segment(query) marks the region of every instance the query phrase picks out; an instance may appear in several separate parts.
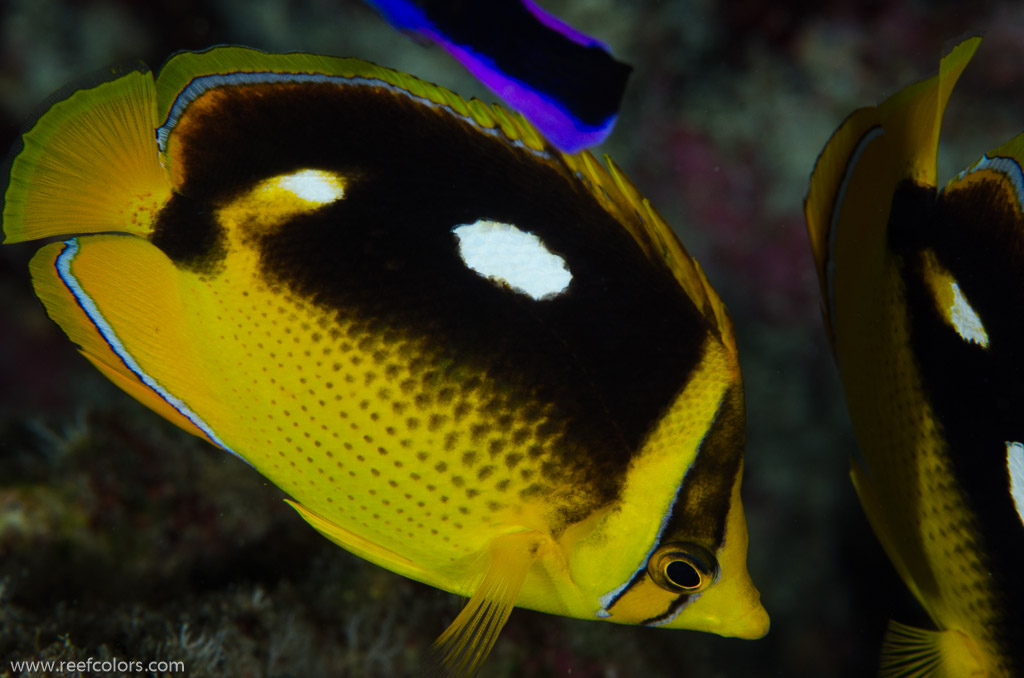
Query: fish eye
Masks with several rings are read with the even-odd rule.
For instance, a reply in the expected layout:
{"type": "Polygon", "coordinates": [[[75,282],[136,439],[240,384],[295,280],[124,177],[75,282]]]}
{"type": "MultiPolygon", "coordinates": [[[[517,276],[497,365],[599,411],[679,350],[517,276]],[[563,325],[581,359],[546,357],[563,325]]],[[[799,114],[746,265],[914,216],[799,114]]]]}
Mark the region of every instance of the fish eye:
{"type": "Polygon", "coordinates": [[[661,546],[651,557],[648,564],[648,574],[657,585],[670,592],[692,594],[701,592],[719,579],[720,571],[717,560],[710,551],[699,545],[687,542],[676,542],[661,546]]]}

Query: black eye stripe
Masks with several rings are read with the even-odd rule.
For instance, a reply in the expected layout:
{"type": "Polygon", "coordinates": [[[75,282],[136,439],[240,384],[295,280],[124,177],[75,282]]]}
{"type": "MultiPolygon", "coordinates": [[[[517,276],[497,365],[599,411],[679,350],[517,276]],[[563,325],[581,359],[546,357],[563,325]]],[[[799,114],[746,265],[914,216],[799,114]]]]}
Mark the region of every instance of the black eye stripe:
{"type": "Polygon", "coordinates": [[[674,600],[666,609],[664,613],[650,617],[641,621],[639,625],[652,626],[656,626],[669,621],[679,614],[683,609],[699,597],[700,594],[683,594],[674,600]]]}

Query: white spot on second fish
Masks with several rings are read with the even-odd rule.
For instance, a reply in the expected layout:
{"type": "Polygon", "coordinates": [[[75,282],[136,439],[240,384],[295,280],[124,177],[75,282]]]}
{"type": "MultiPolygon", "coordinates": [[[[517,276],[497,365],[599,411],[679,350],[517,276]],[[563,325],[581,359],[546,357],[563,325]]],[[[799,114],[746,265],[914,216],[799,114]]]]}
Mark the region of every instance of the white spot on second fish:
{"type": "Polygon", "coordinates": [[[480,275],[498,283],[507,285],[513,290],[537,300],[547,299],[562,293],[568,288],[572,277],[564,259],[548,250],[539,237],[532,233],[524,231],[511,224],[485,220],[479,220],[473,223],[456,226],[452,230],[458,241],[459,253],[466,266],[480,275]]]}
{"type": "Polygon", "coordinates": [[[988,347],[989,339],[982,322],[979,316],[964,296],[956,282],[951,282],[953,301],[949,309],[949,319],[955,329],[963,339],[969,342],[978,344],[984,348],[988,347]]]}
{"type": "Polygon", "coordinates": [[[1007,441],[1006,445],[1007,453],[1007,467],[1010,480],[1010,490],[1018,515],[1024,524],[1024,443],[1007,441]]]}
{"type": "Polygon", "coordinates": [[[290,192],[300,199],[320,205],[332,203],[344,197],[344,185],[341,179],[332,173],[321,170],[305,169],[286,175],[279,176],[267,182],[267,189],[277,188],[290,192]]]}

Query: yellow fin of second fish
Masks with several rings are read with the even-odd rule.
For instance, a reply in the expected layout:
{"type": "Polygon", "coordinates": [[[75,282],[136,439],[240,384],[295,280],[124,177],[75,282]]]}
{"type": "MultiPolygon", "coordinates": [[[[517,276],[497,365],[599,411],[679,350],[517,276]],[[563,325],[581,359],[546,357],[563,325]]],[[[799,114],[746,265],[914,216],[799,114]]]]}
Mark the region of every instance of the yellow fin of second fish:
{"type": "Polygon", "coordinates": [[[915,628],[891,620],[883,642],[882,655],[879,678],[980,678],[987,674],[977,649],[967,635],[957,630],[937,631],[915,628]]]}
{"type": "Polygon", "coordinates": [[[860,501],[862,507],[875,534],[896,570],[917,600],[924,604],[924,598],[917,586],[919,580],[917,576],[922,572],[929,572],[925,562],[907,563],[904,557],[905,553],[920,553],[916,549],[912,551],[899,548],[897,539],[882,507],[882,503],[868,474],[856,460],[851,460],[851,479],[860,501]]]}
{"type": "MultiPolygon", "coordinates": [[[[879,678],[967,678],[987,676],[978,650],[967,635],[954,629],[940,631],[921,629],[891,620],[883,641],[879,678]]],[[[854,461],[851,465],[851,477],[873,530],[900,576],[916,598],[924,604],[925,597],[919,587],[930,580],[921,573],[930,572],[924,563],[909,563],[904,560],[907,549],[901,549],[880,505],[875,489],[867,473],[854,461]]]]}
{"type": "Polygon", "coordinates": [[[981,42],[981,37],[971,37],[956,45],[941,59],[939,73],[933,77],[905,88],[878,106],[878,110],[901,178],[911,179],[920,186],[936,186],[939,135],[944,113],[952,90],[964,69],[973,56],[981,42]]]}
{"type": "Polygon", "coordinates": [[[542,553],[543,541],[536,533],[526,532],[500,536],[491,541],[486,556],[489,560],[484,577],[465,607],[434,644],[436,675],[446,678],[467,678],[475,674],[491,650],[501,630],[507,621],[516,602],[527,574],[542,553]]]}
{"type": "Polygon", "coordinates": [[[24,147],[13,161],[4,200],[3,224],[4,242],[10,243],[55,236],[108,232],[123,232],[144,235],[150,232],[155,215],[171,196],[171,186],[160,164],[154,133],[156,125],[156,90],[151,72],[135,71],[88,89],[82,89],[51,107],[22,138],[24,147]]]}

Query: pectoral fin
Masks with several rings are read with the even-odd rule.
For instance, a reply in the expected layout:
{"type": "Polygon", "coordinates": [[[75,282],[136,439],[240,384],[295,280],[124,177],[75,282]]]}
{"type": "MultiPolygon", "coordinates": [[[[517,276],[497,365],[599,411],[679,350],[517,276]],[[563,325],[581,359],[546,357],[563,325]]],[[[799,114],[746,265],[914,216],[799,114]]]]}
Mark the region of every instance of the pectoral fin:
{"type": "Polygon", "coordinates": [[[485,575],[464,609],[434,643],[434,675],[445,678],[468,678],[474,675],[489,653],[515,605],[528,572],[541,553],[543,541],[533,533],[517,533],[496,538],[491,543],[487,554],[488,562],[485,575]]]}

